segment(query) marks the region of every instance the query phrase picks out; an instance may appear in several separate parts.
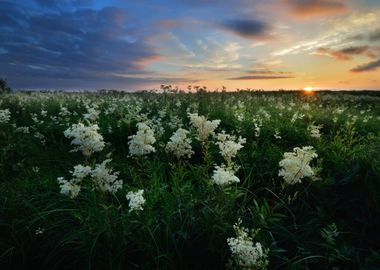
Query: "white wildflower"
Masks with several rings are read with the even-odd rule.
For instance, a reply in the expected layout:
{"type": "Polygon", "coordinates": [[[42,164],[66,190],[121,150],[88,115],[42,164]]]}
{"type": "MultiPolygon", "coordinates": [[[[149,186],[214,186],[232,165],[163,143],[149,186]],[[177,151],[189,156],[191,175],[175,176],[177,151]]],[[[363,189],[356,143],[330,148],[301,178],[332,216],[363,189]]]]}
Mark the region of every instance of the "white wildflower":
{"type": "Polygon", "coordinates": [[[222,133],[218,133],[216,137],[218,141],[216,143],[219,147],[220,153],[226,161],[229,166],[232,162],[232,158],[236,157],[237,153],[244,146],[242,145],[246,143],[246,139],[240,136],[237,138],[236,136],[227,134],[223,131],[222,133]]]}
{"type": "Polygon", "coordinates": [[[70,181],[67,180],[62,177],[58,177],[57,180],[60,185],[60,189],[61,189],[60,193],[70,196],[72,198],[73,198],[77,197],[80,191],[81,187],[80,185],[74,182],[70,181]]]}
{"type": "Polygon", "coordinates": [[[71,144],[78,146],[71,151],[81,151],[83,155],[88,157],[95,152],[102,151],[105,146],[102,135],[97,132],[99,129],[98,125],[94,124],[95,125],[86,126],[82,123],[77,123],[79,124],[74,124],[64,132],[65,137],[69,138],[73,138],[71,144]]]}
{"type": "Polygon", "coordinates": [[[96,164],[95,168],[91,172],[91,176],[93,181],[97,188],[104,192],[116,193],[119,189],[121,189],[123,184],[123,180],[118,179],[118,176],[119,172],[113,172],[112,169],[107,168],[106,166],[111,160],[112,159],[107,159],[100,164],[96,164]]]}
{"type": "Polygon", "coordinates": [[[310,132],[310,136],[316,138],[320,138],[322,134],[320,132],[321,128],[322,130],[323,125],[313,125],[313,124],[308,127],[308,131],[310,132]]]}
{"type": "Polygon", "coordinates": [[[236,237],[232,237],[227,239],[228,245],[232,254],[232,259],[236,266],[242,269],[266,269],[268,262],[267,256],[268,250],[264,249],[259,242],[254,243],[252,237],[247,233],[249,232],[247,228],[241,226],[241,219],[233,226],[235,231],[236,237]]]}
{"type": "Polygon", "coordinates": [[[0,110],[0,124],[3,124],[8,123],[11,117],[11,113],[10,113],[9,109],[3,109],[5,110],[0,110]]]}
{"type": "Polygon", "coordinates": [[[62,177],[58,177],[57,180],[60,185],[61,191],[61,193],[69,196],[73,198],[77,197],[81,189],[80,185],[85,177],[86,177],[91,173],[91,169],[89,166],[77,165],[75,166],[74,167],[74,171],[70,171],[73,177],[71,180],[67,180],[62,177]]]}
{"type": "Polygon", "coordinates": [[[127,193],[126,198],[128,201],[129,199],[129,212],[140,210],[143,210],[143,206],[146,200],[145,199],[143,196],[144,190],[139,190],[135,192],[133,192],[131,191],[127,193]]]}
{"type": "Polygon", "coordinates": [[[136,134],[128,137],[131,140],[128,142],[129,146],[129,150],[131,155],[134,156],[142,156],[148,154],[152,152],[156,152],[154,146],[152,146],[156,141],[155,137],[154,136],[154,132],[147,124],[143,123],[138,123],[137,126],[138,130],[136,134]]]}
{"type": "Polygon", "coordinates": [[[99,115],[100,112],[94,108],[90,107],[87,108],[87,113],[83,114],[84,119],[86,119],[90,121],[96,121],[98,119],[99,115]]]}
{"type": "Polygon", "coordinates": [[[295,123],[297,121],[295,120],[301,119],[306,115],[296,112],[295,112],[292,117],[291,122],[291,123],[295,123]]]}
{"type": "Polygon", "coordinates": [[[198,140],[202,142],[202,143],[206,142],[206,141],[210,135],[214,135],[214,132],[216,128],[217,128],[221,121],[219,120],[208,121],[204,116],[200,116],[196,113],[192,114],[188,112],[188,116],[190,119],[191,124],[196,128],[198,135],[198,140]]]}
{"type": "Polygon", "coordinates": [[[313,158],[319,157],[312,146],[306,146],[301,148],[297,147],[293,149],[293,152],[285,152],[283,156],[283,160],[279,161],[279,166],[282,167],[278,175],[283,177],[286,183],[291,184],[300,183],[302,178],[314,176],[315,173],[309,164],[313,158]]]}
{"type": "Polygon", "coordinates": [[[180,128],[170,137],[170,141],[167,143],[166,147],[166,151],[170,153],[172,153],[178,158],[185,157],[190,158],[193,153],[194,155],[194,151],[192,151],[191,143],[191,139],[186,136],[190,132],[184,129],[180,128]]]}
{"type": "Polygon", "coordinates": [[[215,167],[211,181],[212,182],[220,186],[225,186],[234,183],[236,183],[240,182],[239,178],[233,174],[236,172],[231,168],[227,168],[223,163],[221,166],[215,166],[215,167]]]}

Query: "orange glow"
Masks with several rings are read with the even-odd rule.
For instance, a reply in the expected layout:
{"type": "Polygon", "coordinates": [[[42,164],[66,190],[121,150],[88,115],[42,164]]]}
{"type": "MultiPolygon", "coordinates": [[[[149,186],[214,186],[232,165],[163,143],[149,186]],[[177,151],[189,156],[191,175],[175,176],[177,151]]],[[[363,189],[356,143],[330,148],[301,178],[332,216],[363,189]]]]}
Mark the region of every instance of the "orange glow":
{"type": "Polygon", "coordinates": [[[304,87],[303,90],[307,92],[312,92],[313,91],[313,87],[307,86],[309,87],[304,87]]]}

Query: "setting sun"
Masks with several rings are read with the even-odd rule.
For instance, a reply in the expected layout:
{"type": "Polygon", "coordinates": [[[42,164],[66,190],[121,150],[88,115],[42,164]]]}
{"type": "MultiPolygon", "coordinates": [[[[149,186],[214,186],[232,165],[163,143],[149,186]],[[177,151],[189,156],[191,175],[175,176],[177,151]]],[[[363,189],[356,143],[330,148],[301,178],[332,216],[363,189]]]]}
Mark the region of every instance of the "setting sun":
{"type": "Polygon", "coordinates": [[[303,90],[309,92],[313,91],[313,87],[311,87],[307,86],[309,87],[304,87],[303,90]]]}

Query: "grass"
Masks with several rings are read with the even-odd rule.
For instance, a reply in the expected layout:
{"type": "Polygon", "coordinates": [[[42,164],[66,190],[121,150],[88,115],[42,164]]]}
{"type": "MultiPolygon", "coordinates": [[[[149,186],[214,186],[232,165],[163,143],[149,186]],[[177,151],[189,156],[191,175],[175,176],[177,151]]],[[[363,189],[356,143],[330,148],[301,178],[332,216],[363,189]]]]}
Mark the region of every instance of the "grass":
{"type": "Polygon", "coordinates": [[[380,266],[380,207],[380,94],[376,92],[320,92],[306,96],[301,92],[240,92],[234,93],[161,94],[149,93],[13,93],[0,96],[0,109],[10,109],[11,120],[0,125],[0,269],[119,269],[123,268],[162,269],[224,269],[231,255],[226,239],[233,236],[233,226],[240,217],[245,228],[261,229],[254,240],[270,250],[268,269],[375,269],[380,266]],[[226,187],[215,186],[210,182],[214,165],[224,162],[212,137],[205,157],[187,118],[187,111],[207,116],[211,120],[220,119],[221,123],[217,130],[243,136],[247,141],[237,158],[239,183],[226,187]],[[86,186],[74,200],[60,193],[57,177],[69,177],[69,171],[77,164],[101,162],[111,152],[112,166],[124,182],[123,189],[112,196],[86,186]],[[78,152],[70,152],[72,146],[63,133],[69,126],[82,120],[87,107],[96,107],[100,114],[96,121],[107,145],[106,149],[87,160],[78,152]],[[287,186],[278,174],[280,161],[284,152],[307,145],[313,146],[320,157],[312,165],[320,167],[318,182],[306,178],[299,184],[287,186]],[[142,159],[129,158],[128,137],[136,133],[136,123],[146,118],[150,120],[156,135],[156,152],[142,159]],[[179,161],[164,151],[164,147],[179,124],[191,131],[194,154],[189,161],[179,161]],[[128,190],[144,189],[146,201],[143,212],[130,212],[125,196],[128,190]],[[311,137],[308,128],[310,124],[323,125],[321,139],[311,137]],[[30,133],[18,132],[16,127],[29,127],[30,133]],[[304,117],[290,121],[296,113],[304,117]],[[278,131],[282,139],[273,137],[278,131]],[[34,135],[42,134],[43,138],[34,135]]]}

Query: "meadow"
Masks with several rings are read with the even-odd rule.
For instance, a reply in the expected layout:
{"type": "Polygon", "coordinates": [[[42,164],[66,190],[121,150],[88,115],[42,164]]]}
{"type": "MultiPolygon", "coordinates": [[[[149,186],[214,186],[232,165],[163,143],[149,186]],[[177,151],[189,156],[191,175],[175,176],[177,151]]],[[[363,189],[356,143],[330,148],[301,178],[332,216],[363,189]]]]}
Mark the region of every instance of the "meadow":
{"type": "Polygon", "coordinates": [[[200,91],[196,93],[154,93],[150,92],[128,93],[109,92],[97,93],[74,93],[52,92],[43,93],[19,92],[0,95],[0,269],[268,269],[380,269],[380,92],[254,92],[250,91],[209,93],[200,91]]]}

